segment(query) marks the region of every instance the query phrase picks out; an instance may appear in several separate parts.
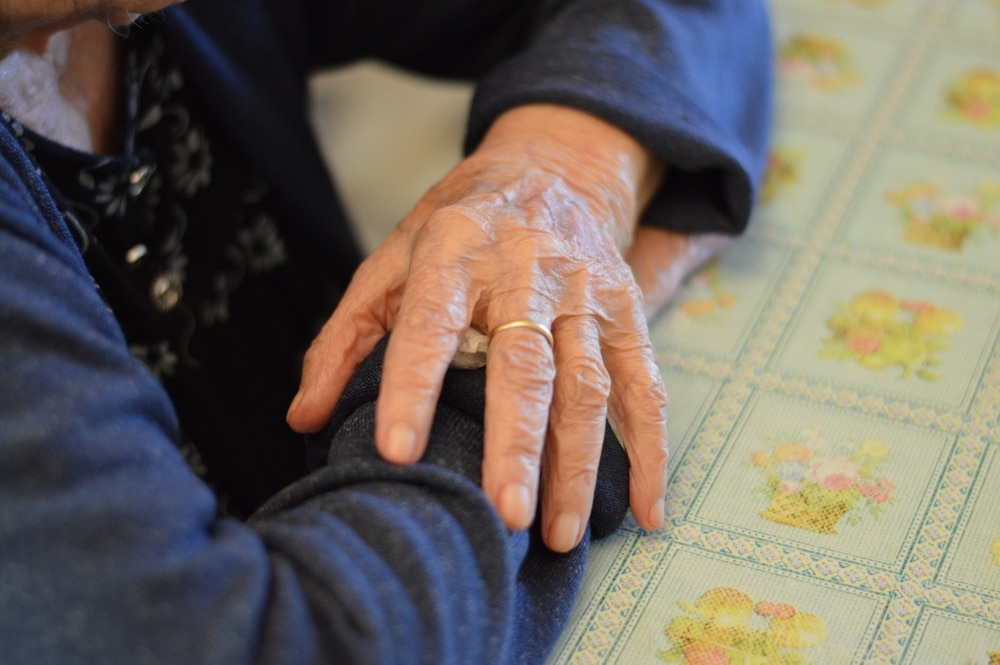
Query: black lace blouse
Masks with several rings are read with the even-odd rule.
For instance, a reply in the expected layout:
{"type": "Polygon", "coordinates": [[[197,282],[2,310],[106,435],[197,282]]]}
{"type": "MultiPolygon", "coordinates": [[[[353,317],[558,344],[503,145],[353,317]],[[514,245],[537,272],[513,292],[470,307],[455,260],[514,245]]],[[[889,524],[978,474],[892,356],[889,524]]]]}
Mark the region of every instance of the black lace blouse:
{"type": "Polygon", "coordinates": [[[41,137],[4,113],[0,116],[14,131],[47,178],[71,228],[77,232],[89,270],[122,327],[131,350],[161,380],[177,408],[183,434],[178,444],[194,470],[213,486],[225,511],[243,517],[282,486],[304,473],[301,438],[284,423],[284,413],[297,388],[301,356],[336,302],[339,290],[332,277],[305,262],[281,231],[280,215],[265,183],[253,174],[202,110],[153,24],[123,39],[126,109],[121,154],[101,155],[79,152],[41,137]]]}

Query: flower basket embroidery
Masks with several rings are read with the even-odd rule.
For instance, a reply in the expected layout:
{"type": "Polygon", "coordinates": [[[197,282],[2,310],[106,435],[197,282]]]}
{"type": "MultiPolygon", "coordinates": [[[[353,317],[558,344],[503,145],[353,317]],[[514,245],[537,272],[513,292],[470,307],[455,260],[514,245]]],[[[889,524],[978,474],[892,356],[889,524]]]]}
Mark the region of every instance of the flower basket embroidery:
{"type": "Polygon", "coordinates": [[[757,451],[751,462],[765,474],[765,484],[756,490],[770,501],[767,508],[759,514],[770,521],[821,534],[837,534],[837,524],[846,517],[848,524],[859,523],[865,510],[877,521],[886,503],[891,501],[895,483],[878,473],[878,468],[888,455],[888,446],[881,441],[865,440],[853,448],[842,446],[831,449],[814,434],[807,431],[801,437],[776,445],[769,451],[757,451]]]}
{"type": "Polygon", "coordinates": [[[842,42],[826,36],[811,34],[800,34],[792,37],[785,43],[780,52],[779,71],[786,80],[804,82],[815,88],[826,91],[837,90],[856,83],[859,77],[851,62],[849,50],[842,42]]]}
{"type": "Polygon", "coordinates": [[[984,67],[970,68],[949,86],[945,94],[948,115],[954,118],[974,125],[983,129],[994,129],[1000,127],[1000,72],[984,67]]]}
{"type": "Polygon", "coordinates": [[[901,379],[915,375],[924,380],[936,380],[940,376],[932,369],[940,364],[939,352],[949,347],[944,338],[960,330],[964,322],[956,311],[923,301],[902,300],[880,289],[858,293],[849,303],[838,305],[838,311],[827,319],[826,324],[831,334],[824,342],[820,355],[846,361],[854,361],[868,369],[880,370],[892,367],[902,367],[901,379]]]}
{"type": "Polygon", "coordinates": [[[924,246],[960,252],[968,236],[983,228],[995,232],[1000,231],[1000,182],[983,183],[970,193],[952,193],[933,183],[924,181],[913,183],[905,187],[888,192],[887,199],[899,209],[905,225],[903,237],[907,242],[924,246]]]}
{"type": "Polygon", "coordinates": [[[749,595],[738,589],[730,587],[716,587],[703,593],[695,603],[679,602],[685,614],[674,618],[664,632],[674,645],[672,649],[659,651],[658,656],[663,662],[691,665],[725,665],[739,663],[772,663],[784,665],[807,665],[811,662],[801,651],[819,645],[827,639],[827,631],[824,620],[818,615],[799,611],[790,604],[763,600],[755,603],[749,595]]]}

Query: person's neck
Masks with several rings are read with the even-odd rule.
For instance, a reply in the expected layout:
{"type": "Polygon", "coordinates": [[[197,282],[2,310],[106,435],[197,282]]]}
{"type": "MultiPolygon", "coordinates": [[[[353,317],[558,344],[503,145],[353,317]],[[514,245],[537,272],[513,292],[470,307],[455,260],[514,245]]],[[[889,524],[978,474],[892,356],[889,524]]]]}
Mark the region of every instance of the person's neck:
{"type": "Polygon", "coordinates": [[[120,62],[117,37],[108,26],[91,20],[56,32],[39,32],[26,35],[0,62],[0,107],[32,130],[50,139],[80,150],[101,153],[113,152],[119,148],[120,78],[120,62]]]}

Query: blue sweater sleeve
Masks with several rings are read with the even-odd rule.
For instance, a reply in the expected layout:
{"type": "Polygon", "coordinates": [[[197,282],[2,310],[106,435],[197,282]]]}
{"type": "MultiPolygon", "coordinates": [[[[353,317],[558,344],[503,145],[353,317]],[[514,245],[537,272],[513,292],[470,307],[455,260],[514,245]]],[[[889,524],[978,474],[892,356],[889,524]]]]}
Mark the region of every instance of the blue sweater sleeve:
{"type": "Polygon", "coordinates": [[[550,555],[531,534],[508,534],[478,488],[481,424],[457,408],[442,406],[425,462],[405,468],[384,464],[373,452],[371,400],[360,398],[313,446],[321,461],[317,470],[276,497],[246,524],[217,516],[213,495],[189,470],[174,445],[179,431],[169,400],[153,377],[130,354],[115,321],[92,284],[69,233],[14,138],[0,125],[0,659],[5,665],[127,663],[499,663],[544,652],[567,613],[586,547],[566,558],[550,555]],[[530,609],[542,603],[553,611],[532,616],[530,609]]]}
{"type": "MultiPolygon", "coordinates": [[[[230,56],[219,76],[234,91],[233,81],[267,87],[286,106],[303,94],[302,81],[317,70],[373,57],[427,75],[475,80],[478,85],[469,114],[465,150],[473,150],[496,117],[516,105],[550,102],[583,109],[622,128],[669,164],[670,173],[644,215],[643,222],[681,232],[741,232],[747,224],[765,166],[772,111],[772,62],[770,26],[764,0],[210,0],[173,7],[186,35],[182,52],[219,50],[230,56]]],[[[262,126],[272,113],[247,114],[228,112],[232,122],[262,126]]],[[[267,133],[246,131],[246,135],[267,142],[267,133]]],[[[227,106],[224,96],[215,104],[227,106]]],[[[257,98],[258,108],[269,104],[257,98]]]]}
{"type": "Polygon", "coordinates": [[[282,20],[305,36],[296,46],[310,62],[326,63],[372,57],[430,74],[476,79],[477,87],[470,114],[465,148],[472,151],[497,115],[514,106],[540,102],[562,104],[588,111],[627,131],[670,165],[670,175],[645,215],[644,222],[683,232],[741,232],[746,226],[766,162],[772,107],[772,59],[769,21],[764,0],[428,0],[421,1],[371,0],[332,3],[325,0],[301,0],[297,22],[282,3],[282,20]]]}
{"type": "Polygon", "coordinates": [[[682,232],[740,233],[747,224],[766,161],[772,106],[771,38],[767,13],[761,0],[582,0],[562,3],[562,10],[540,24],[525,47],[490,71],[479,84],[470,115],[467,150],[478,142],[494,117],[513,106],[536,102],[560,103],[587,111],[625,130],[668,164],[669,174],[644,216],[643,222],[682,232]]]}

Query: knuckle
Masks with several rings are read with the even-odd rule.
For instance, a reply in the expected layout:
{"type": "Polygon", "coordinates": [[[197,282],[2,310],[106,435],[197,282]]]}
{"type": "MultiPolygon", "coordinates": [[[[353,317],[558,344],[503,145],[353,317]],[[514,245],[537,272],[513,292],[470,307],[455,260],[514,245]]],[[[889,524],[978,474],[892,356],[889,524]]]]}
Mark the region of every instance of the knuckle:
{"type": "Polygon", "coordinates": [[[601,358],[590,354],[580,353],[567,358],[559,369],[559,383],[563,407],[592,411],[598,408],[603,409],[606,405],[611,389],[611,378],[601,358]]]}
{"type": "Polygon", "coordinates": [[[633,272],[627,263],[623,259],[612,262],[604,267],[603,275],[606,281],[611,287],[616,289],[629,296],[634,296],[639,294],[633,272]]]}
{"type": "Polygon", "coordinates": [[[460,247],[476,246],[488,240],[492,221],[500,208],[498,195],[484,192],[474,195],[468,194],[459,201],[451,201],[435,209],[427,217],[420,232],[421,242],[439,246],[443,249],[454,249],[460,247]]]}
{"type": "Polygon", "coordinates": [[[630,360],[626,363],[617,364],[613,380],[612,398],[618,403],[627,403],[634,408],[644,408],[652,411],[657,409],[665,411],[669,403],[667,391],[660,374],[659,368],[651,356],[642,352],[646,347],[637,349],[639,353],[629,354],[630,360]]]}
{"type": "Polygon", "coordinates": [[[466,328],[467,313],[464,304],[464,298],[449,298],[446,294],[426,298],[422,298],[408,307],[405,313],[405,323],[408,328],[419,333],[410,336],[410,342],[416,345],[438,348],[442,334],[449,335],[457,334],[466,328]]]}
{"type": "MultiPolygon", "coordinates": [[[[438,392],[439,382],[434,373],[427,368],[418,365],[410,367],[407,372],[398,372],[390,384],[397,388],[403,387],[409,397],[406,401],[413,405],[426,396],[438,392]]],[[[390,383],[387,376],[385,383],[390,383]]]]}
{"type": "Polygon", "coordinates": [[[440,241],[444,239],[452,239],[465,238],[468,233],[481,227],[467,214],[455,207],[445,207],[437,210],[427,218],[421,233],[421,242],[427,242],[433,239],[440,241]]]}
{"type": "Polygon", "coordinates": [[[555,377],[555,367],[545,339],[537,333],[515,334],[505,332],[508,338],[503,343],[494,347],[494,355],[490,359],[492,366],[500,369],[505,380],[513,386],[535,392],[543,389],[548,393],[555,377]]]}
{"type": "Polygon", "coordinates": [[[634,382],[629,384],[628,391],[633,398],[633,402],[648,404],[651,410],[657,410],[665,412],[669,404],[669,399],[665,387],[661,381],[653,380],[646,382],[634,382]]]}
{"type": "Polygon", "coordinates": [[[505,438],[504,446],[496,451],[495,461],[506,468],[515,470],[522,474],[537,474],[541,464],[541,443],[544,439],[544,427],[539,427],[526,421],[512,423],[512,431],[508,432],[511,436],[505,438]]]}
{"type": "Polygon", "coordinates": [[[569,461],[556,467],[548,467],[546,482],[554,483],[564,487],[575,488],[591,491],[596,484],[598,475],[596,459],[593,463],[582,461],[569,461]]]}
{"type": "Polygon", "coordinates": [[[596,473],[600,458],[603,442],[604,424],[602,420],[599,427],[589,426],[583,429],[566,427],[552,428],[550,444],[545,447],[546,462],[559,471],[571,474],[580,473],[596,473]]]}

